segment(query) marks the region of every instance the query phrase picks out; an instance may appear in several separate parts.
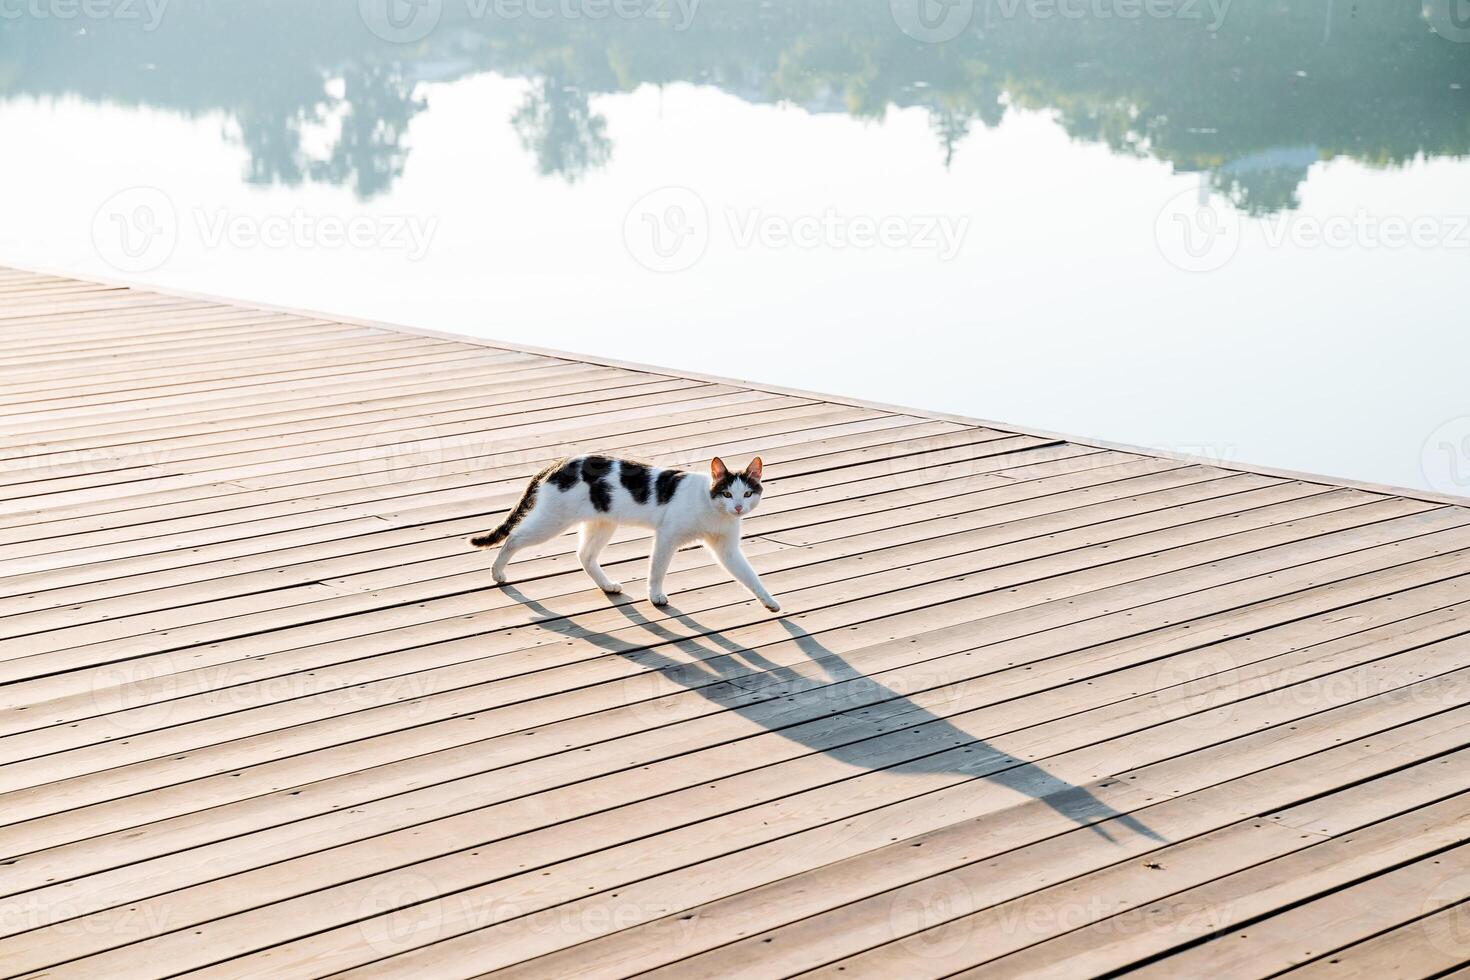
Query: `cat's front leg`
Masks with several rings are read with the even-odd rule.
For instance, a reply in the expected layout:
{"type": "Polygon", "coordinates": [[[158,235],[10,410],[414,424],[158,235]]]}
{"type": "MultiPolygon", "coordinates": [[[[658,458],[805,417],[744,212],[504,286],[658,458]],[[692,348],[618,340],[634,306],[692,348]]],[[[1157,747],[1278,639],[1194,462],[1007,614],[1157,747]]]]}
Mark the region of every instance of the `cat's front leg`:
{"type": "Polygon", "coordinates": [[[778,612],[782,609],[780,604],[764,586],[755,570],[749,563],[740,548],[738,536],[724,537],[705,542],[718,562],[741,584],[756,596],[769,611],[778,612]]]}
{"type": "Polygon", "coordinates": [[[671,534],[661,532],[656,534],[650,561],[648,579],[649,598],[653,605],[661,607],[668,603],[668,598],[664,591],[664,578],[679,543],[671,534]]]}

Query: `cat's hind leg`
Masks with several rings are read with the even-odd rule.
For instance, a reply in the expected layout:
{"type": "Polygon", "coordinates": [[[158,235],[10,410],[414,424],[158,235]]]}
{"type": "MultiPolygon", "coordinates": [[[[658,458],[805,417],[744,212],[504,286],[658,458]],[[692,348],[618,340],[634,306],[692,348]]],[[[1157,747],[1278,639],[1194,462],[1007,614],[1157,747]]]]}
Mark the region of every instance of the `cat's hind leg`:
{"type": "Polygon", "coordinates": [[[538,506],[529,512],[522,521],[513,528],[498,552],[492,568],[492,573],[497,584],[505,584],[507,580],[505,568],[517,551],[549,540],[568,530],[572,522],[551,506],[538,506]]]}
{"type": "Polygon", "coordinates": [[[611,521],[587,521],[582,523],[580,530],[580,542],[578,557],[584,569],[602,591],[608,594],[619,594],[622,590],[621,583],[613,580],[606,574],[599,562],[599,555],[614,535],[618,524],[611,521]]]}

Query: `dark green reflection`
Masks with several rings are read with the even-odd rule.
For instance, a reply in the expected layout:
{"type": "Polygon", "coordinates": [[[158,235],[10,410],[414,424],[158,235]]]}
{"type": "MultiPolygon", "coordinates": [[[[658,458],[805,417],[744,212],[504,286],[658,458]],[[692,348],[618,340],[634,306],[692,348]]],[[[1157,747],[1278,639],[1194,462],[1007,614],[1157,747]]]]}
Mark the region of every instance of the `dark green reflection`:
{"type": "MultiPolygon", "coordinates": [[[[191,115],[223,110],[249,156],[246,181],[290,185],[309,179],[344,184],[366,199],[391,187],[409,153],[404,134],[426,103],[418,83],[490,71],[530,79],[529,94],[510,119],[485,119],[485,125],[511,124],[540,173],[572,182],[604,166],[617,150],[590,96],[682,81],[714,86],[752,102],[788,102],[816,111],[878,118],[893,107],[921,106],[930,116],[937,157],[949,164],[967,132],[997,125],[1012,107],[1047,110],[1072,137],[1206,174],[1213,187],[1252,214],[1292,208],[1308,167],[1319,160],[1345,155],[1374,167],[1392,167],[1419,157],[1462,156],[1470,145],[1470,46],[1437,34],[1438,8],[1400,0],[1234,0],[1216,31],[1209,28],[1223,0],[1180,0],[1176,17],[1031,17],[1021,0],[977,0],[961,34],[945,43],[922,43],[900,30],[888,0],[712,0],[667,2],[667,19],[555,15],[573,0],[540,0],[553,16],[510,15],[505,0],[442,0],[436,27],[412,44],[385,43],[366,28],[356,0],[171,0],[151,31],[146,0],[132,0],[137,17],[63,20],[27,12],[41,0],[5,0],[0,26],[0,92],[7,96],[59,96],[168,109],[191,115]],[[302,131],[323,124],[332,135],[328,151],[306,152],[302,131]]],[[[1127,0],[1077,0],[1083,12],[1127,0]]]]}

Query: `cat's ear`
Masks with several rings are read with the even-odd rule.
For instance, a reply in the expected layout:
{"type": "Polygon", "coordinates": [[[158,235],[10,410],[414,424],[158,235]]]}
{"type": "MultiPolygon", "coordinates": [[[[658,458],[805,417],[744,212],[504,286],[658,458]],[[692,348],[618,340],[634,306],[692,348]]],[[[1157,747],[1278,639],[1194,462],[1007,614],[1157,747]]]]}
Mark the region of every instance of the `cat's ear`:
{"type": "Polygon", "coordinates": [[[728,472],[727,467],[719,457],[714,457],[711,461],[711,477],[713,481],[717,482],[724,479],[728,472]]]}
{"type": "Polygon", "coordinates": [[[746,469],[746,473],[755,480],[760,481],[762,474],[762,459],[757,455],[751,462],[746,469]]]}

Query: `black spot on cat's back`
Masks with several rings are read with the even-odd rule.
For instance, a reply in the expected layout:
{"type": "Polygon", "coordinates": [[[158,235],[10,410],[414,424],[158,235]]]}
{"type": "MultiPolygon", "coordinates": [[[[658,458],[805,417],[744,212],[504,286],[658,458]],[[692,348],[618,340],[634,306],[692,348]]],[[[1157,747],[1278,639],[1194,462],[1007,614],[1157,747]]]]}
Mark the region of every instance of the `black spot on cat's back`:
{"type": "Polygon", "coordinates": [[[607,476],[611,469],[614,461],[609,457],[598,455],[587,455],[582,462],[582,477],[589,483],[596,479],[607,476]]]}
{"type": "Polygon", "coordinates": [[[581,468],[581,461],[575,458],[567,460],[555,469],[545,479],[559,490],[564,491],[570,490],[577,482],[580,476],[581,468]]]}
{"type": "Polygon", "coordinates": [[[602,512],[610,511],[612,500],[612,486],[606,479],[595,479],[588,482],[590,500],[595,510],[602,512]]]}
{"type": "Polygon", "coordinates": [[[662,470],[656,480],[656,502],[661,505],[667,504],[672,498],[680,482],[685,476],[684,472],[676,470],[662,470]]]}
{"type": "Polygon", "coordinates": [[[612,500],[612,486],[606,478],[611,470],[613,460],[605,456],[589,455],[583,459],[581,466],[581,478],[588,485],[590,499],[594,509],[600,512],[610,511],[612,500]]]}
{"type": "Polygon", "coordinates": [[[628,492],[636,503],[641,504],[646,503],[650,495],[651,483],[651,473],[649,467],[640,463],[623,460],[619,462],[619,482],[628,492]]]}

